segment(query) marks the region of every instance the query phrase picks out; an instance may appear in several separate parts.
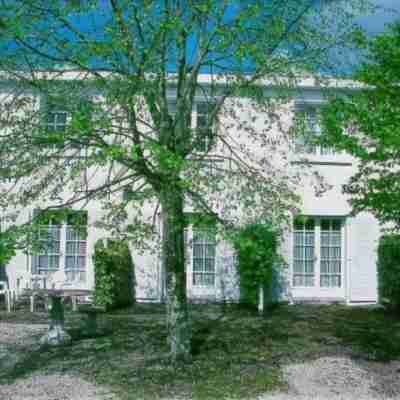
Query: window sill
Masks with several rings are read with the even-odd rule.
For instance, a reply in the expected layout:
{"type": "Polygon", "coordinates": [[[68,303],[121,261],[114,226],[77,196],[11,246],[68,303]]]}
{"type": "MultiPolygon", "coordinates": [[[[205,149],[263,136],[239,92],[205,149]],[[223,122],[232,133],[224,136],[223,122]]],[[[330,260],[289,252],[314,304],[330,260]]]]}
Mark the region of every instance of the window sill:
{"type": "Polygon", "coordinates": [[[353,159],[348,155],[344,154],[326,155],[307,154],[303,154],[295,157],[290,163],[294,165],[299,164],[322,165],[345,166],[353,166],[353,159]]]}

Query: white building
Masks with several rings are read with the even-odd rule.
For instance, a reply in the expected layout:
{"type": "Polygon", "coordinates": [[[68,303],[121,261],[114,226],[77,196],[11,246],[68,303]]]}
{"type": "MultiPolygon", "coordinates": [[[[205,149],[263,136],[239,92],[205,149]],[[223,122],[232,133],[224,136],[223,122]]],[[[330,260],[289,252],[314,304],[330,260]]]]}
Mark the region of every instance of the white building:
{"type": "MultiPolygon", "coordinates": [[[[292,228],[286,236],[281,248],[288,265],[281,275],[281,296],[297,300],[322,301],[340,301],[348,303],[368,303],[377,301],[376,250],[380,233],[379,225],[372,215],[366,213],[351,217],[347,196],[342,194],[342,186],[356,170],[355,160],[345,154],[315,146],[297,146],[295,152],[290,157],[290,165],[294,168],[302,168],[306,164],[322,176],[329,189],[321,195],[316,194],[309,175],[304,177],[297,190],[302,199],[301,209],[303,215],[309,217],[303,223],[294,221],[292,228]]],[[[93,203],[86,209],[88,229],[86,241],[76,235],[66,221],[52,223],[44,230],[51,233],[54,239],[51,248],[39,254],[33,255],[19,252],[5,268],[10,289],[17,289],[31,284],[33,278],[46,277],[58,270],[64,271],[71,287],[92,289],[94,285],[94,274],[92,260],[95,242],[106,235],[92,225],[101,213],[100,205],[93,203]]],[[[239,298],[238,280],[234,265],[234,252],[227,243],[218,243],[189,228],[187,234],[188,244],[187,277],[188,294],[191,298],[226,299],[235,300],[239,298]]],[[[134,262],[136,266],[136,297],[138,301],[162,301],[164,294],[164,281],[160,260],[157,254],[138,254],[132,248],[134,262]]],[[[317,134],[318,126],[314,122],[315,113],[323,100],[322,90],[312,79],[301,82],[298,92],[282,114],[282,119],[290,124],[296,111],[304,111],[311,126],[317,134]]],[[[67,117],[62,110],[52,110],[48,116],[48,123],[61,128],[66,124],[67,117]]],[[[21,221],[31,216],[34,210],[29,208],[21,217],[21,221]]],[[[339,86],[346,87],[347,82],[339,82],[339,86]]]]}

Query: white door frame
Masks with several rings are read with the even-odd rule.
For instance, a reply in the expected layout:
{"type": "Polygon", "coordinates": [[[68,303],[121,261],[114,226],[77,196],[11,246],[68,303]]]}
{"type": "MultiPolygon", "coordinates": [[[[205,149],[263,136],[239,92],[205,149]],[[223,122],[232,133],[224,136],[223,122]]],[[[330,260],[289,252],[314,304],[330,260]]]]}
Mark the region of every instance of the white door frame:
{"type": "Polygon", "coordinates": [[[293,286],[293,277],[294,273],[293,268],[294,232],[294,228],[292,223],[291,239],[290,242],[290,285],[293,298],[304,299],[345,300],[346,296],[347,267],[346,262],[346,229],[346,217],[342,216],[326,216],[316,215],[314,216],[306,216],[315,220],[314,231],[314,286],[293,286]],[[341,220],[341,287],[320,287],[320,272],[321,250],[321,219],[337,220],[341,220]]]}

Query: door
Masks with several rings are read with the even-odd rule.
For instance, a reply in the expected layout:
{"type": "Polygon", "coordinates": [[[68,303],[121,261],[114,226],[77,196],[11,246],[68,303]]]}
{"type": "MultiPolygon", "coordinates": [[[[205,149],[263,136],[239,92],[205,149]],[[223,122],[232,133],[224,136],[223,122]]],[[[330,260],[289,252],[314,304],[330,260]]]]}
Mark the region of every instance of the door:
{"type": "Polygon", "coordinates": [[[293,246],[291,269],[292,275],[291,280],[293,297],[297,298],[331,300],[335,299],[339,300],[345,298],[344,271],[345,267],[344,248],[345,240],[344,219],[331,217],[303,217],[295,219],[293,229],[293,246]]]}

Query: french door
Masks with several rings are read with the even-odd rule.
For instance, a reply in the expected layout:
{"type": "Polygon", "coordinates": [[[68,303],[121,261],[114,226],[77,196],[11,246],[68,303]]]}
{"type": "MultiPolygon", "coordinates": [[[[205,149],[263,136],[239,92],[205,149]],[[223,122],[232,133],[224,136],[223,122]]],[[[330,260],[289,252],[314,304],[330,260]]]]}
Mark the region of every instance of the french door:
{"type": "Polygon", "coordinates": [[[293,238],[292,267],[291,282],[294,296],[305,297],[344,297],[345,292],[344,289],[344,242],[344,218],[318,217],[302,217],[295,219],[293,229],[293,238]]]}

